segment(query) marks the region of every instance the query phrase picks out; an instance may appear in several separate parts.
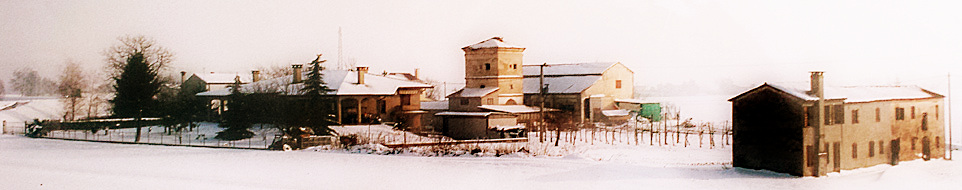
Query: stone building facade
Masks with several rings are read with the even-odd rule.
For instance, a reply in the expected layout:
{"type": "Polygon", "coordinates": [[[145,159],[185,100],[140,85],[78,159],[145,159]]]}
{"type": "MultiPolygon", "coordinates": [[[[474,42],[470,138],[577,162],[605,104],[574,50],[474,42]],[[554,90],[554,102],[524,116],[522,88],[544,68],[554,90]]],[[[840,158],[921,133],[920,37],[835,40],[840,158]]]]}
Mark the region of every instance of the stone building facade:
{"type": "Polygon", "coordinates": [[[802,176],[823,176],[828,173],[886,164],[894,165],[901,161],[937,158],[945,156],[944,121],[945,117],[943,96],[915,86],[826,87],[822,86],[822,72],[813,72],[811,90],[807,91],[766,83],[730,99],[733,107],[733,166],[768,170],[802,176]]]}

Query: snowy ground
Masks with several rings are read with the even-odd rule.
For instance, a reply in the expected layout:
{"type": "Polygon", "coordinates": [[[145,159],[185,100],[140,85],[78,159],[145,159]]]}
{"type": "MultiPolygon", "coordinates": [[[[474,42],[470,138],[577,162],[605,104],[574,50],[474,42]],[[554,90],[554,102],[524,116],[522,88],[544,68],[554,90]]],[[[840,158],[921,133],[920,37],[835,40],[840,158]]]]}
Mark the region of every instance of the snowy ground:
{"type": "Polygon", "coordinates": [[[0,185],[5,189],[428,189],[643,189],[647,188],[670,189],[916,189],[929,187],[939,189],[956,189],[962,177],[962,163],[942,160],[904,162],[897,166],[883,165],[820,178],[796,178],[768,172],[732,168],[722,165],[678,164],[730,160],[730,149],[717,149],[613,145],[592,154],[597,155],[611,155],[607,161],[578,157],[428,157],[358,154],[304,151],[289,152],[114,144],[26,138],[20,136],[0,135],[0,185]]]}

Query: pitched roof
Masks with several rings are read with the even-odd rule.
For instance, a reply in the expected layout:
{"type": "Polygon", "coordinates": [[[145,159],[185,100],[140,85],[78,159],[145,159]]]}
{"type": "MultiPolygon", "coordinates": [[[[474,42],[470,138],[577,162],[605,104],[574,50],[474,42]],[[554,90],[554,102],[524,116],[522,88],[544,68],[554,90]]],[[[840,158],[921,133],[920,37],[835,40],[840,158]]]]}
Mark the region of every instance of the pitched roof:
{"type": "MultiPolygon", "coordinates": [[[[594,75],[592,76],[568,76],[546,77],[545,76],[544,83],[548,85],[548,93],[552,94],[561,93],[567,94],[574,93],[580,93],[592,85],[602,77],[599,75],[594,75]]],[[[523,93],[528,94],[537,93],[541,92],[538,87],[540,83],[540,78],[526,78],[523,79],[523,93]]]]}
{"type": "MultiPolygon", "coordinates": [[[[935,98],[940,98],[944,96],[913,85],[911,86],[826,86],[824,90],[825,99],[829,100],[840,99],[846,102],[867,102],[889,100],[914,99],[935,98]]],[[[732,101],[748,93],[762,88],[769,87],[806,101],[814,101],[819,99],[807,93],[810,91],[774,84],[766,83],[747,91],[728,100],[732,101]]]]}
{"type": "Polygon", "coordinates": [[[471,49],[494,48],[523,48],[524,47],[509,44],[505,43],[501,37],[493,37],[491,38],[475,44],[464,47],[462,49],[466,50],[471,49]]]}
{"type": "MultiPolygon", "coordinates": [[[[619,62],[594,62],[592,63],[549,63],[548,66],[544,67],[544,74],[547,76],[567,76],[590,75],[600,75],[619,62]]],[[[540,64],[536,64],[534,65],[523,65],[523,72],[525,77],[535,77],[540,75],[540,64]]]]}
{"type": "Polygon", "coordinates": [[[439,101],[421,102],[420,104],[420,108],[423,110],[447,110],[449,107],[448,101],[444,100],[446,101],[439,101]]]}
{"type": "MultiPolygon", "coordinates": [[[[485,110],[489,110],[501,112],[512,113],[531,113],[538,112],[541,110],[537,107],[521,105],[483,105],[477,107],[485,110]]],[[[545,111],[555,111],[557,110],[545,109],[545,111]]]]}
{"type": "Polygon", "coordinates": [[[212,72],[208,73],[195,73],[194,76],[196,76],[200,79],[209,84],[219,83],[222,84],[233,84],[236,77],[240,77],[241,83],[250,83],[252,79],[250,74],[245,74],[223,73],[217,73],[212,72]]]}
{"type": "Polygon", "coordinates": [[[447,97],[482,97],[498,90],[500,88],[496,87],[476,88],[469,88],[465,87],[451,94],[446,96],[447,97]]]}
{"type": "MultiPolygon", "coordinates": [[[[396,93],[399,88],[432,88],[432,86],[421,82],[394,78],[369,73],[365,75],[365,84],[357,84],[357,78],[358,72],[351,70],[333,70],[329,69],[321,72],[323,75],[323,79],[327,86],[334,91],[327,93],[330,95],[392,95],[396,93]]],[[[300,89],[303,88],[303,83],[291,84],[292,79],[292,75],[260,81],[254,83],[246,84],[241,86],[241,91],[246,93],[269,89],[275,90],[282,94],[300,94],[300,89]]],[[[222,89],[220,90],[197,93],[198,96],[225,96],[230,94],[230,89],[222,89]]],[[[306,78],[307,73],[305,72],[302,78],[306,78]]]]}

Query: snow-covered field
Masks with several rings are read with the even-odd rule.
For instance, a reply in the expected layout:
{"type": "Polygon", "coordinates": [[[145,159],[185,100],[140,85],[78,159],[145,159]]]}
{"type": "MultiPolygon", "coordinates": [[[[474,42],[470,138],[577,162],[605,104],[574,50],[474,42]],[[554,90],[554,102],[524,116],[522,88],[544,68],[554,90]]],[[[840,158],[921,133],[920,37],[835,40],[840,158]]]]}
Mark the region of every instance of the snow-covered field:
{"type": "Polygon", "coordinates": [[[924,188],[956,189],[962,179],[962,163],[942,160],[904,162],[897,166],[882,165],[821,178],[798,178],[762,171],[735,169],[725,165],[702,164],[698,163],[730,160],[730,149],[722,148],[717,149],[645,146],[609,145],[576,156],[560,157],[527,157],[523,156],[503,157],[426,157],[395,155],[350,154],[331,152],[297,151],[291,152],[113,144],[29,138],[9,135],[0,135],[0,188],[5,189],[920,189],[924,188]]]}

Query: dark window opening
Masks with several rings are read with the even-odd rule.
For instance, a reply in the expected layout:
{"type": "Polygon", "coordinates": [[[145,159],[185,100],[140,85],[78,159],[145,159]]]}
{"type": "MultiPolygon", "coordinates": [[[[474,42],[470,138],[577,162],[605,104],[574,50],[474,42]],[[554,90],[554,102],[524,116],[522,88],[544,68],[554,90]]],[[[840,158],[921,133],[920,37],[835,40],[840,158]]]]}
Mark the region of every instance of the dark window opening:
{"type": "Polygon", "coordinates": [[[480,88],[485,88],[487,86],[485,85],[480,85],[480,88]]]}
{"type": "Polygon", "coordinates": [[[401,105],[411,105],[411,95],[408,95],[404,94],[400,96],[401,100],[399,101],[401,101],[401,105]]]}
{"type": "Polygon", "coordinates": [[[939,118],[939,106],[937,105],[935,105],[935,117],[937,121],[939,118]]]}
{"type": "Polygon", "coordinates": [[[911,119],[915,119],[916,117],[915,111],[915,107],[913,105],[911,108],[911,119]]]}
{"type": "Polygon", "coordinates": [[[937,149],[940,148],[940,147],[943,142],[942,143],[939,136],[936,136],[935,139],[935,146],[937,149]]]}
{"type": "Polygon", "coordinates": [[[870,140],[868,149],[869,153],[869,157],[874,157],[874,151],[875,145],[874,141],[871,141],[870,140]]]}
{"type": "Polygon", "coordinates": [[[490,70],[491,68],[491,67],[490,63],[485,63],[484,67],[486,71],[487,70],[490,70]]]}
{"type": "Polygon", "coordinates": [[[615,83],[615,88],[617,89],[621,89],[622,85],[622,80],[616,80],[615,83]]]}
{"type": "Polygon", "coordinates": [[[824,119],[824,123],[825,125],[829,125],[832,124],[831,118],[830,115],[831,111],[831,107],[829,106],[824,106],[824,111],[823,111],[825,116],[824,119]]]}
{"type": "Polygon", "coordinates": [[[857,158],[857,143],[853,143],[852,146],[852,158],[857,158]]]}
{"type": "Polygon", "coordinates": [[[852,110],[852,123],[854,124],[858,124],[859,122],[858,114],[858,110],[856,109],[854,110],[852,110]]]}
{"type": "Polygon", "coordinates": [[[879,150],[879,154],[884,154],[885,147],[884,145],[884,141],[880,140],[878,143],[879,150]]]}
{"type": "Polygon", "coordinates": [[[905,109],[900,107],[896,107],[895,110],[895,114],[896,120],[904,120],[905,116],[905,109]]]}
{"type": "Polygon", "coordinates": [[[844,110],[842,105],[834,105],[832,109],[833,111],[834,118],[833,119],[835,124],[844,124],[844,110]]]}
{"type": "Polygon", "coordinates": [[[921,128],[923,131],[927,130],[928,127],[927,126],[928,122],[926,121],[928,120],[927,117],[927,113],[923,113],[922,116],[921,128]]]}
{"type": "Polygon", "coordinates": [[[875,111],[875,120],[876,122],[880,122],[880,108],[876,108],[875,111]]]}

